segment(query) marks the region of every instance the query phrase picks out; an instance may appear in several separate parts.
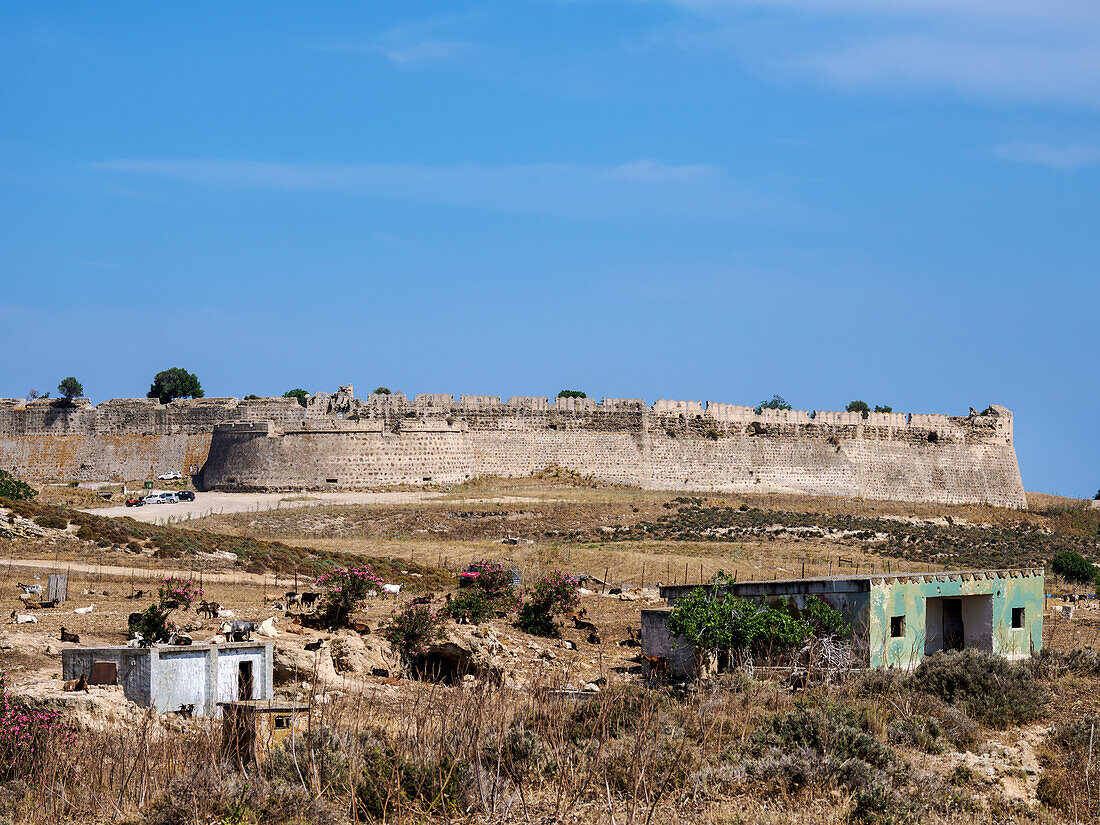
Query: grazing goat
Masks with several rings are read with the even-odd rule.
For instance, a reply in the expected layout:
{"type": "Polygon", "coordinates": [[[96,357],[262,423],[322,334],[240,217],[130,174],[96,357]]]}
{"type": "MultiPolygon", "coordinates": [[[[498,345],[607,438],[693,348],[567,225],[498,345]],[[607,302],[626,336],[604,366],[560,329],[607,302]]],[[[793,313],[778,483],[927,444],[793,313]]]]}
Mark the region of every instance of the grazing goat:
{"type": "Polygon", "coordinates": [[[73,614],[85,615],[90,614],[95,611],[95,604],[93,603],[87,607],[74,609],[73,614]]]}
{"type": "Polygon", "coordinates": [[[196,610],[196,614],[200,616],[205,616],[212,619],[215,618],[221,606],[217,602],[202,600],[196,610]]]}
{"type": "Polygon", "coordinates": [[[11,616],[14,624],[28,624],[32,623],[37,624],[39,620],[35,616],[27,614],[18,614],[13,609],[11,616]]]}
{"type": "Polygon", "coordinates": [[[226,637],[228,641],[237,642],[251,641],[251,634],[257,630],[258,626],[257,623],[234,620],[231,622],[226,622],[221,626],[220,631],[226,637]]]}
{"type": "Polygon", "coordinates": [[[86,674],[82,674],[78,679],[64,682],[62,686],[62,691],[88,691],[88,682],[86,674]]]}
{"type": "Polygon", "coordinates": [[[181,704],[176,712],[181,718],[190,719],[194,716],[195,704],[191,704],[181,704]]]}
{"type": "Polygon", "coordinates": [[[382,596],[391,595],[398,598],[403,585],[399,584],[382,584],[382,596]]]}
{"type": "Polygon", "coordinates": [[[596,645],[600,645],[602,641],[597,631],[594,628],[588,635],[587,640],[589,644],[596,645]]]}
{"type": "Polygon", "coordinates": [[[80,639],[78,634],[68,632],[63,625],[60,629],[60,641],[65,642],[79,643],[80,639]]]}
{"type": "Polygon", "coordinates": [[[142,598],[145,592],[144,590],[139,589],[130,595],[125,597],[126,599],[134,600],[142,598]]]}
{"type": "Polygon", "coordinates": [[[305,650],[313,652],[319,651],[325,644],[325,640],[321,639],[318,639],[313,642],[306,643],[304,646],[305,650]]]}
{"type": "Polygon", "coordinates": [[[303,608],[311,608],[320,598],[322,594],[317,592],[305,592],[300,594],[300,603],[303,608]]]}
{"type": "Polygon", "coordinates": [[[302,602],[302,593],[289,591],[284,594],[284,600],[288,610],[292,604],[301,606],[302,602]]]}
{"type": "Polygon", "coordinates": [[[428,593],[426,595],[414,598],[412,601],[412,605],[424,605],[431,604],[434,600],[434,593],[428,593]]]}
{"type": "Polygon", "coordinates": [[[667,658],[662,656],[652,656],[644,654],[639,654],[641,661],[648,663],[648,678],[667,679],[669,671],[669,663],[667,658]]]}
{"type": "Polygon", "coordinates": [[[40,584],[26,585],[21,583],[17,583],[17,587],[21,588],[25,594],[29,594],[41,596],[44,592],[44,587],[40,584]]]}

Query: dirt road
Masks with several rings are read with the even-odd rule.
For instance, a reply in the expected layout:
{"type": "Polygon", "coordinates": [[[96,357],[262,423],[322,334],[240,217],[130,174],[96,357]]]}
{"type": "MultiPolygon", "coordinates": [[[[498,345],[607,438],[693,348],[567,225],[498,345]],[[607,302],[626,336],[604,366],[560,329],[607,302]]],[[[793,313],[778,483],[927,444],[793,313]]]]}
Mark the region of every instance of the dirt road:
{"type": "Polygon", "coordinates": [[[443,497],[443,493],[423,491],[402,492],[315,492],[302,496],[291,493],[243,493],[197,492],[194,501],[133,507],[119,506],[89,509],[82,511],[105,517],[127,516],[143,522],[162,525],[213,515],[316,506],[370,504],[386,505],[414,503],[443,497]]]}

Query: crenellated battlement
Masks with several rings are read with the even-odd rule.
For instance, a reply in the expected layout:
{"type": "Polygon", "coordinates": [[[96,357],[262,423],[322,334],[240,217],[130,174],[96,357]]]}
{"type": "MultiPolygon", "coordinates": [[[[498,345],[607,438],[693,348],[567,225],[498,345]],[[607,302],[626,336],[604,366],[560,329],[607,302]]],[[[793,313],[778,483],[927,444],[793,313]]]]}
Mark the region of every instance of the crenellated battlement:
{"type": "Polygon", "coordinates": [[[965,415],[761,409],[732,403],[661,399],[650,405],[643,400],[476,395],[382,393],[357,399],[350,384],[333,393],[316,393],[301,403],[295,398],[185,398],[162,405],[154,399],[110,399],[93,406],[84,398],[69,406],[53,400],[0,399],[0,466],[37,478],[136,479],[169,469],[206,468],[203,475],[211,486],[233,489],[368,487],[387,484],[451,483],[476,475],[526,476],[553,463],[607,481],[661,489],[775,491],[922,501],[985,502],[1014,507],[1027,506],[1013,446],[1012,413],[997,405],[965,415]]]}

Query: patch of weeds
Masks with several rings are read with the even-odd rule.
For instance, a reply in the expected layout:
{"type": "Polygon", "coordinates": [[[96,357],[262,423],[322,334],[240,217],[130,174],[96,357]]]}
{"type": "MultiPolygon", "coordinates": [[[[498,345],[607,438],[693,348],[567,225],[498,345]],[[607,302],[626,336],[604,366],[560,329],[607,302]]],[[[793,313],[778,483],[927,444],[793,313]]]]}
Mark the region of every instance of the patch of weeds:
{"type": "Polygon", "coordinates": [[[956,652],[939,652],[923,660],[905,682],[910,691],[926,693],[963,708],[968,715],[988,725],[999,728],[1030,722],[1040,718],[1050,697],[1048,692],[1038,683],[1031,669],[1025,665],[1013,663],[998,655],[972,649],[956,652]]]}

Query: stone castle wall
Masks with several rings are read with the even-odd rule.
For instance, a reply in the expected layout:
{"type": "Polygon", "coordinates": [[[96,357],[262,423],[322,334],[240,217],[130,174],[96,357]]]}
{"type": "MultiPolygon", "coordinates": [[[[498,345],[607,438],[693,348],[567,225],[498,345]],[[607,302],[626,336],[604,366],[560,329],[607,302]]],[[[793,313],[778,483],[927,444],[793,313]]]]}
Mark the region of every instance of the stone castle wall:
{"type": "Polygon", "coordinates": [[[62,409],[47,402],[0,402],[0,465],[34,478],[139,479],[170,469],[204,466],[203,483],[209,489],[354,489],[396,484],[456,483],[477,475],[524,476],[555,464],[598,479],[655,489],[777,492],[950,503],[981,502],[1010,507],[1027,507],[1013,444],[1012,413],[998,405],[962,418],[934,415],[763,410],[728,404],[661,400],[651,407],[637,399],[556,399],[433,394],[417,395],[412,401],[400,394],[354,398],[349,387],[333,395],[317,394],[303,407],[293,399],[202,399],[161,405],[144,399],[120,400],[62,409]]]}

